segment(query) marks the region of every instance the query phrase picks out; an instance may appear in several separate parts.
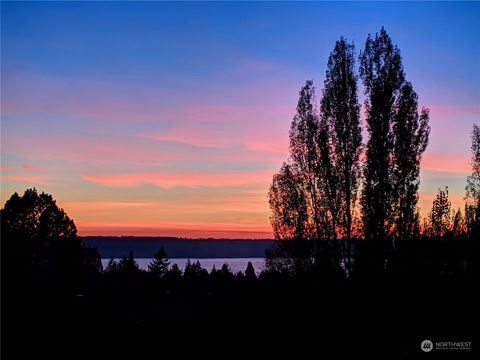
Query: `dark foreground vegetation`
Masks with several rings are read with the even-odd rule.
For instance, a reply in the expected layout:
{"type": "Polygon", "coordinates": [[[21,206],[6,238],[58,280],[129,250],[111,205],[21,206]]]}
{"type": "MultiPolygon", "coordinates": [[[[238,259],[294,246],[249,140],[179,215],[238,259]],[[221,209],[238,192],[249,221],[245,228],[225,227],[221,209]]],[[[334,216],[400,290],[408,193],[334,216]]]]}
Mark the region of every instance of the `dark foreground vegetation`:
{"type": "Polygon", "coordinates": [[[274,234],[278,240],[266,253],[266,268],[257,276],[251,264],[241,273],[233,274],[226,265],[209,273],[197,263],[189,263],[183,271],[168,262],[168,248],[159,248],[147,272],[139,270],[132,253],[117,262],[113,260],[103,270],[97,249],[84,244],[78,236],[74,223],[49,195],[30,189],[21,196],[15,193],[1,210],[2,290],[2,351],[6,358],[28,359],[27,351],[42,359],[57,355],[66,359],[85,353],[88,358],[112,358],[132,352],[134,358],[143,358],[142,351],[149,350],[148,358],[183,357],[187,354],[212,358],[227,358],[239,356],[274,358],[278,355],[300,359],[332,353],[328,358],[423,358],[427,355],[460,358],[474,355],[473,351],[424,353],[420,348],[421,341],[471,341],[478,307],[478,280],[473,271],[480,235],[480,129],[475,125],[472,135],[473,171],[467,181],[465,211],[452,211],[447,190],[440,189],[429,213],[421,223],[418,206],[419,162],[428,142],[429,128],[428,109],[417,110],[417,96],[404,74],[399,52],[383,29],[374,39],[368,37],[364,50],[360,55],[360,74],[366,90],[366,112],[369,138],[365,148],[365,161],[361,163],[362,144],[353,47],[342,38],[337,43],[329,60],[324,92],[319,107],[315,103],[313,83],[309,81],[302,89],[290,135],[290,157],[274,177],[269,196],[274,234]]]}
{"type": "MultiPolygon", "coordinates": [[[[103,270],[96,249],[85,247],[76,235],[74,225],[49,196],[29,189],[22,197],[13,195],[2,211],[2,350],[7,358],[22,358],[33,350],[36,355],[62,355],[67,351],[101,354],[105,350],[111,357],[115,352],[133,351],[137,356],[144,351],[154,351],[158,345],[164,354],[209,353],[218,351],[224,345],[240,350],[265,351],[269,354],[292,352],[292,356],[305,356],[312,351],[320,354],[333,350],[337,355],[362,353],[393,358],[409,359],[421,354],[419,343],[426,338],[451,341],[471,341],[474,317],[478,304],[473,268],[474,254],[478,254],[478,234],[449,232],[440,237],[426,235],[414,240],[398,243],[388,256],[388,264],[381,273],[371,273],[369,267],[355,266],[349,276],[335,261],[320,262],[307,268],[276,269],[280,261],[283,265],[293,259],[268,258],[267,267],[258,277],[250,263],[244,273],[233,274],[226,265],[209,273],[197,263],[188,264],[182,272],[176,265],[170,266],[163,247],[156,253],[148,271],[140,271],[131,253],[117,262],[112,260],[103,270]]],[[[355,248],[361,265],[360,256],[367,256],[371,248],[365,240],[359,240],[355,248]]],[[[326,260],[335,258],[335,246],[331,244],[323,252],[326,260]]]]}

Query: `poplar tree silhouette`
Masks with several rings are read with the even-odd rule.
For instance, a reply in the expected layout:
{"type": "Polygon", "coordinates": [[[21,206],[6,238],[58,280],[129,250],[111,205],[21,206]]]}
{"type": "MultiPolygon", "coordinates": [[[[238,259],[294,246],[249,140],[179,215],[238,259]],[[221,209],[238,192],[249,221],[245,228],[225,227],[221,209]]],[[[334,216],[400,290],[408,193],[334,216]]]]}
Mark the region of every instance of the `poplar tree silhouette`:
{"type": "Polygon", "coordinates": [[[402,87],[396,100],[392,131],[393,144],[392,159],[393,164],[392,175],[393,195],[392,193],[393,232],[398,240],[407,240],[418,234],[414,234],[419,228],[419,215],[417,207],[418,197],[420,166],[421,157],[427,146],[430,131],[429,120],[429,109],[423,108],[419,116],[418,109],[417,96],[410,82],[406,82],[402,87]]]}
{"type": "Polygon", "coordinates": [[[307,210],[307,205],[304,192],[299,180],[300,176],[292,164],[284,163],[279,172],[275,174],[269,191],[269,204],[272,211],[270,218],[275,238],[282,240],[301,239],[309,237],[307,233],[308,229],[307,221],[308,217],[307,210]]]}
{"type": "Polygon", "coordinates": [[[471,135],[472,144],[471,145],[472,157],[471,161],[472,167],[472,174],[467,179],[466,194],[465,217],[465,221],[469,231],[472,236],[480,236],[480,126],[474,123],[471,135]]]}
{"type": "Polygon", "coordinates": [[[423,109],[418,113],[417,96],[410,82],[406,82],[399,48],[394,45],[383,27],[373,40],[369,34],[363,51],[360,55],[360,74],[364,86],[366,98],[365,104],[367,129],[369,137],[366,147],[362,201],[362,216],[365,238],[369,244],[369,264],[375,272],[383,272],[387,253],[390,247],[392,236],[401,240],[411,238],[419,228],[419,217],[417,208],[419,180],[419,172],[421,157],[427,146],[430,129],[428,109],[423,109]]]}
{"type": "MultiPolygon", "coordinates": [[[[307,223],[305,228],[310,230],[310,236],[318,240],[326,237],[329,232],[326,227],[326,204],[325,199],[322,195],[322,186],[326,185],[321,179],[321,156],[319,142],[320,130],[321,126],[317,109],[315,102],[316,102],[315,88],[312,80],[308,80],[299,93],[299,99],[297,105],[297,111],[292,122],[289,135],[290,139],[290,155],[293,167],[296,171],[296,180],[299,184],[301,188],[301,195],[305,198],[306,210],[306,219],[307,223]]],[[[298,210],[305,210],[303,207],[298,210]]]]}
{"type": "Polygon", "coordinates": [[[330,163],[328,129],[326,122],[320,120],[315,100],[315,88],[312,81],[308,80],[300,91],[296,114],[293,119],[290,130],[290,158],[274,176],[269,193],[269,204],[272,211],[271,221],[275,237],[280,240],[287,240],[276,245],[277,249],[270,254],[277,253],[280,257],[287,253],[292,262],[288,264],[281,264],[282,267],[293,268],[309,267],[313,257],[321,247],[321,240],[332,238],[334,226],[333,220],[336,214],[328,210],[332,208],[329,195],[336,193],[331,189],[332,169],[330,163]]]}
{"type": "Polygon", "coordinates": [[[354,46],[341,37],[336,43],[328,61],[326,76],[321,104],[321,115],[328,127],[329,143],[331,143],[331,152],[332,172],[329,181],[331,190],[337,190],[329,196],[330,211],[335,219],[334,233],[346,238],[346,254],[345,258],[347,266],[350,270],[352,225],[355,213],[355,207],[357,199],[357,193],[360,180],[360,163],[361,143],[362,139],[360,123],[360,107],[357,96],[357,77],[355,73],[355,59],[354,46]]]}
{"type": "Polygon", "coordinates": [[[395,111],[395,102],[405,78],[399,49],[394,45],[383,27],[373,40],[368,34],[364,49],[360,54],[360,74],[364,86],[366,98],[365,104],[367,129],[369,136],[366,148],[366,161],[364,169],[364,179],[362,199],[364,233],[365,239],[377,241],[380,252],[377,256],[377,261],[382,262],[383,244],[388,234],[392,218],[392,191],[393,185],[391,157],[393,148],[393,139],[392,128],[395,111]]]}

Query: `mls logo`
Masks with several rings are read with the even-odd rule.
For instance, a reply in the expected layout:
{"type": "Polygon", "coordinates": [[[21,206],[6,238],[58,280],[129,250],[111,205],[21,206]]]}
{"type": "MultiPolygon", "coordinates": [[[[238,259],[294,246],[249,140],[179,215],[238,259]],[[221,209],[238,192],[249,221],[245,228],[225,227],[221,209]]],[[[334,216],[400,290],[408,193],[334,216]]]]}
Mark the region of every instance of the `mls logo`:
{"type": "Polygon", "coordinates": [[[429,340],[423,340],[421,344],[421,349],[425,352],[431,352],[429,351],[433,350],[433,343],[429,340]]]}

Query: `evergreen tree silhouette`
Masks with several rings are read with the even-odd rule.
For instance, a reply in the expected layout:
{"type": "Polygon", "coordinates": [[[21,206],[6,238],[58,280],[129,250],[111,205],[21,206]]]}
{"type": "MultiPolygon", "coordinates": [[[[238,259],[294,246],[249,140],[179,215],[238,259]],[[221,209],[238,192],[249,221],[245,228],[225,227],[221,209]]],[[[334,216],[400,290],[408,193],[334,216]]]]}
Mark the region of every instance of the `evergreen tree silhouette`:
{"type": "Polygon", "coordinates": [[[246,268],[245,273],[245,277],[248,279],[256,279],[257,277],[255,270],[251,262],[252,261],[249,261],[246,268]]]}
{"type": "Polygon", "coordinates": [[[224,263],[222,266],[222,267],[220,271],[223,275],[228,275],[233,274],[228,263],[224,263]]]}
{"type": "Polygon", "coordinates": [[[160,278],[161,278],[167,273],[168,267],[171,264],[168,260],[168,258],[163,246],[161,246],[161,248],[154,254],[154,258],[148,266],[148,268],[149,272],[160,278]]]}
{"type": "Polygon", "coordinates": [[[429,224],[428,232],[431,236],[438,237],[444,236],[452,230],[454,216],[448,196],[449,194],[447,186],[443,189],[439,188],[437,193],[436,198],[433,202],[432,207],[428,216],[429,224]]]}
{"type": "Polygon", "coordinates": [[[112,257],[109,259],[109,263],[108,261],[107,266],[104,271],[107,273],[114,273],[119,271],[119,265],[117,261],[112,257]]]}
{"type": "Polygon", "coordinates": [[[458,208],[453,218],[452,227],[452,232],[455,237],[459,237],[460,236],[466,232],[466,227],[465,220],[461,212],[460,208],[458,208]]]}
{"type": "Polygon", "coordinates": [[[179,267],[175,262],[171,267],[172,268],[168,269],[166,275],[165,273],[165,278],[171,281],[171,282],[178,283],[180,280],[183,274],[182,270],[179,267]]]}
{"type": "Polygon", "coordinates": [[[120,260],[118,266],[120,272],[127,274],[134,274],[140,272],[140,269],[138,263],[136,262],[132,251],[130,251],[128,255],[129,256],[123,256],[120,260]]]}

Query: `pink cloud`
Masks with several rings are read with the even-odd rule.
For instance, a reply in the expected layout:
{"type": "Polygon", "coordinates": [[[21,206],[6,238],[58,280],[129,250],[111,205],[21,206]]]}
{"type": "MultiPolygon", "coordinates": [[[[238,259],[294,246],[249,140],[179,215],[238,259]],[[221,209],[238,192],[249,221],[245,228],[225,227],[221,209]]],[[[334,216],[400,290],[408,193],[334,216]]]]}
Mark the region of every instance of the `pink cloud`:
{"type": "Polygon", "coordinates": [[[53,178],[48,176],[24,175],[1,175],[1,179],[4,180],[26,183],[30,186],[31,185],[49,185],[53,184],[52,179],[53,181],[53,178]]]}
{"type": "MultiPolygon", "coordinates": [[[[95,78],[61,77],[23,73],[10,74],[5,80],[10,88],[9,97],[2,97],[2,113],[6,115],[46,113],[50,114],[73,115],[108,121],[126,122],[161,121],[238,121],[255,121],[267,114],[285,114],[285,107],[278,97],[279,92],[283,87],[274,82],[255,82],[243,87],[237,87],[231,90],[235,96],[237,103],[216,103],[214,99],[218,98],[218,91],[191,95],[181,94],[171,89],[164,90],[155,87],[95,78]]],[[[247,60],[242,62],[245,66],[256,68],[272,68],[276,66],[268,62],[247,60]]],[[[287,109],[289,115],[294,111],[295,101],[287,109]]]]}
{"type": "Polygon", "coordinates": [[[463,105],[441,104],[432,104],[428,105],[423,105],[430,109],[430,114],[432,119],[439,118],[450,118],[448,119],[457,118],[464,118],[469,117],[476,118],[480,117],[480,105],[463,105]]]}
{"type": "Polygon", "coordinates": [[[39,160],[52,160],[56,159],[81,162],[111,162],[115,161],[130,162],[157,162],[165,160],[191,159],[195,160],[206,156],[206,154],[196,154],[186,150],[173,149],[150,142],[145,142],[139,141],[135,137],[129,138],[113,138],[103,137],[93,138],[78,136],[48,137],[18,137],[13,135],[4,138],[2,145],[4,153],[11,153],[32,159],[39,160]]]}
{"type": "Polygon", "coordinates": [[[269,107],[261,106],[242,106],[223,104],[215,105],[191,106],[179,111],[178,117],[185,120],[169,129],[160,132],[150,133],[141,133],[137,136],[155,140],[180,142],[196,146],[211,147],[221,147],[244,146],[248,149],[260,151],[285,153],[285,144],[288,140],[288,130],[293,107],[278,106],[269,107]]]}
{"type": "Polygon", "coordinates": [[[1,170],[12,170],[31,171],[35,171],[40,169],[41,167],[36,165],[30,164],[1,164],[0,166],[1,170]]]}
{"type": "Polygon", "coordinates": [[[289,127],[285,126],[274,126],[262,127],[257,125],[248,129],[242,136],[242,140],[248,149],[264,152],[273,152],[281,154],[286,157],[288,155],[289,143],[289,138],[288,131],[289,127]]]}
{"type": "Polygon", "coordinates": [[[30,171],[38,170],[39,168],[38,166],[31,164],[24,164],[22,165],[21,166],[21,167],[23,170],[30,171]]]}
{"type": "MultiPolygon", "coordinates": [[[[114,214],[118,217],[123,218],[121,215],[126,213],[130,214],[132,210],[136,212],[143,212],[143,217],[148,218],[148,212],[158,214],[162,214],[166,212],[183,214],[190,213],[213,214],[220,213],[245,211],[247,213],[268,213],[268,205],[266,201],[267,191],[265,188],[258,194],[249,194],[245,191],[229,191],[214,195],[210,194],[207,196],[196,193],[190,193],[188,198],[183,198],[175,197],[168,199],[161,199],[154,201],[138,201],[134,200],[130,201],[65,201],[61,203],[70,212],[90,217],[90,215],[98,212],[114,214]]],[[[124,219],[128,219],[129,215],[124,219]]]]}
{"type": "MultiPolygon", "coordinates": [[[[174,146],[167,139],[156,141],[149,138],[136,136],[126,137],[108,137],[104,136],[95,138],[79,136],[44,137],[11,135],[2,139],[2,153],[7,154],[16,154],[32,161],[45,160],[61,160],[76,163],[90,164],[96,168],[109,168],[113,164],[122,165],[129,169],[136,169],[146,165],[157,166],[167,161],[179,161],[184,160],[193,161],[198,160],[239,162],[249,162],[253,159],[257,162],[278,162],[283,159],[284,155],[258,150],[250,150],[239,144],[231,144],[227,147],[221,147],[219,142],[215,148],[208,142],[211,147],[202,147],[200,141],[197,146],[184,141],[174,146]]],[[[189,138],[184,139],[195,143],[195,133],[189,138]]]]}
{"type": "Polygon", "coordinates": [[[230,147],[238,143],[238,140],[227,130],[211,127],[192,124],[182,124],[175,127],[162,133],[152,134],[146,133],[142,133],[137,136],[158,141],[167,141],[178,142],[190,145],[201,147],[217,148],[230,147]]]}
{"type": "Polygon", "coordinates": [[[470,154],[448,155],[439,155],[429,154],[422,157],[421,168],[424,170],[439,171],[446,172],[469,173],[471,172],[470,158],[470,154]]]}
{"type": "Polygon", "coordinates": [[[133,187],[148,184],[168,189],[178,186],[196,187],[239,186],[253,184],[267,184],[271,181],[272,173],[268,171],[259,171],[257,172],[234,172],[212,173],[194,173],[188,172],[172,174],[146,173],[133,173],[109,175],[87,174],[82,175],[82,179],[105,186],[118,187],[133,187]]]}

